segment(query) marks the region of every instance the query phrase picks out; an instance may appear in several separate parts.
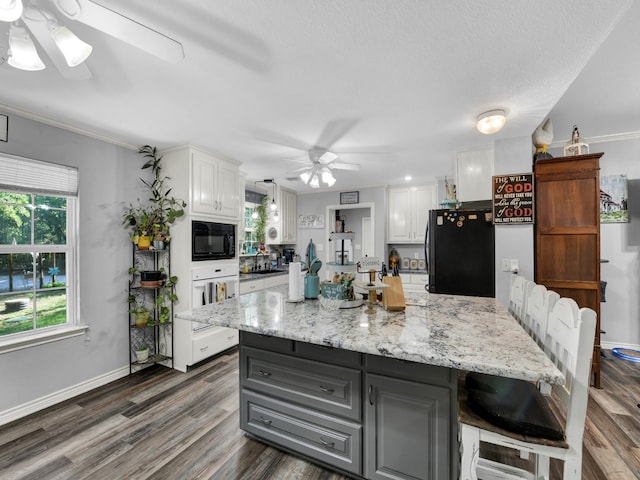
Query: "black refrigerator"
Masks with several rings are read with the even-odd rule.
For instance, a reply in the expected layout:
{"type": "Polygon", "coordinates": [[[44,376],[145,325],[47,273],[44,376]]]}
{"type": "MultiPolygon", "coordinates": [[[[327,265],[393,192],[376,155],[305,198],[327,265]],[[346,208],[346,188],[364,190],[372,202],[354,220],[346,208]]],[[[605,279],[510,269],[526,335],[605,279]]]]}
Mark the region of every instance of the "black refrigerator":
{"type": "Polygon", "coordinates": [[[495,234],[490,210],[430,210],[428,219],[425,251],[428,263],[429,281],[428,292],[435,293],[489,297],[495,297],[495,234]]]}

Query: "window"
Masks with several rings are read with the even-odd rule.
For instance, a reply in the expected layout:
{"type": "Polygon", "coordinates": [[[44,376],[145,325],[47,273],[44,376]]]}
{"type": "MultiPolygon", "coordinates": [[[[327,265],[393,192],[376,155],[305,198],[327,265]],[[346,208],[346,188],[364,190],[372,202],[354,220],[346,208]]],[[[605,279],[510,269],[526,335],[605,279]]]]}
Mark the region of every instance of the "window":
{"type": "Polygon", "coordinates": [[[256,228],[256,221],[253,217],[254,211],[260,206],[265,195],[260,193],[247,190],[245,193],[244,214],[243,219],[244,233],[241,242],[241,254],[255,254],[259,248],[259,242],[257,241],[256,228]]]}
{"type": "Polygon", "coordinates": [[[253,211],[259,206],[256,204],[245,202],[244,215],[244,234],[242,242],[241,251],[242,254],[255,254],[257,251],[259,246],[259,242],[257,242],[255,225],[255,221],[252,217],[253,211]]]}
{"type": "Polygon", "coordinates": [[[0,339],[28,335],[75,325],[75,282],[76,248],[75,223],[77,204],[77,170],[68,167],[14,157],[0,155],[0,339]]]}

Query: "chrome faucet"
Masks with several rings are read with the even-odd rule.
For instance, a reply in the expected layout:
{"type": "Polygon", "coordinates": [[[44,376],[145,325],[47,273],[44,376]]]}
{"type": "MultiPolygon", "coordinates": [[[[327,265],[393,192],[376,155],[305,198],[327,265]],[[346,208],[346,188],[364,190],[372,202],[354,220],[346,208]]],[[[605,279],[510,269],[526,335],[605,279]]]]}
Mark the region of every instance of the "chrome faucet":
{"type": "MultiPolygon", "coordinates": [[[[254,265],[254,270],[257,270],[259,265],[258,260],[258,256],[261,255],[262,255],[263,259],[263,263],[266,257],[266,254],[262,252],[258,251],[255,256],[254,265]]],[[[265,263],[265,270],[266,268],[266,261],[265,263]]]]}

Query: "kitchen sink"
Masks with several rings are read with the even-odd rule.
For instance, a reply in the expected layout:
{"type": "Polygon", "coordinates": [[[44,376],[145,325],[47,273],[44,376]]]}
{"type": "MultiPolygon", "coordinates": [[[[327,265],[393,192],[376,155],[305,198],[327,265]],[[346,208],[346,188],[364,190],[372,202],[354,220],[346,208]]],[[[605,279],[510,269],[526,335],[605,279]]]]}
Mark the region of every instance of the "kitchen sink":
{"type": "Polygon", "coordinates": [[[276,269],[278,268],[269,270],[268,269],[252,271],[251,271],[247,273],[254,274],[268,274],[281,273],[285,273],[289,271],[285,269],[276,269]]]}

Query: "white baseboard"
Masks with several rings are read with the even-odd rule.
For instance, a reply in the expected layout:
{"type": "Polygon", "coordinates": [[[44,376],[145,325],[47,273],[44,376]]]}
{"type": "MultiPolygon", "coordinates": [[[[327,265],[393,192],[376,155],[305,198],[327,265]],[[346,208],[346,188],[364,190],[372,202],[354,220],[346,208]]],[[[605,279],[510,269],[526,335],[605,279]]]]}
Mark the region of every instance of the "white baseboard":
{"type": "Polygon", "coordinates": [[[635,350],[640,350],[640,345],[634,344],[629,344],[614,342],[601,342],[601,348],[609,350],[613,348],[625,348],[635,350]]]}
{"type": "Polygon", "coordinates": [[[0,426],[16,420],[49,407],[106,384],[129,375],[130,371],[128,365],[126,366],[93,378],[86,381],[23,404],[4,411],[0,412],[0,426]]]}

